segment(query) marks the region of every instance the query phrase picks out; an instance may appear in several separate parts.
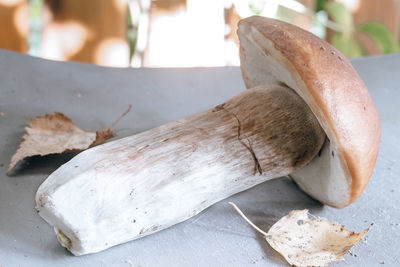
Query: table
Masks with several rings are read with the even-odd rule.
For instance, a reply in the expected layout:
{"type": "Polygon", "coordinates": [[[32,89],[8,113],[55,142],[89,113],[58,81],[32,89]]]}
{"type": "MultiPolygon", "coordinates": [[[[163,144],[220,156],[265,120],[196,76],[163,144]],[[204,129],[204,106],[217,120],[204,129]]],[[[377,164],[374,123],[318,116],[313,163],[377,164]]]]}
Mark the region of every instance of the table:
{"type": "Polygon", "coordinates": [[[10,159],[20,143],[24,125],[33,117],[59,111],[67,115],[81,128],[95,130],[106,127],[132,103],[134,109],[114,128],[119,138],[143,131],[176,119],[208,109],[224,101],[244,89],[239,67],[178,69],[114,69],[79,63],[60,63],[0,50],[0,112],[4,113],[0,120],[0,266],[144,266],[286,266],[285,261],[265,241],[261,235],[253,231],[233,210],[227,201],[234,201],[260,227],[266,230],[282,216],[294,209],[309,209],[312,214],[325,217],[338,222],[355,231],[360,231],[374,223],[364,240],[357,244],[345,257],[345,261],[335,263],[331,266],[400,266],[400,171],[398,165],[400,158],[400,54],[356,59],[352,62],[365,82],[378,109],[382,124],[382,137],[379,157],[370,182],[361,198],[349,207],[339,210],[324,206],[308,197],[288,178],[275,179],[238,194],[211,207],[193,218],[168,229],[141,239],[114,247],[101,253],[79,257],[75,257],[59,245],[51,227],[38,216],[34,208],[34,196],[37,189],[47,176],[69,158],[52,156],[29,161],[12,178],[5,174],[10,159]]]}

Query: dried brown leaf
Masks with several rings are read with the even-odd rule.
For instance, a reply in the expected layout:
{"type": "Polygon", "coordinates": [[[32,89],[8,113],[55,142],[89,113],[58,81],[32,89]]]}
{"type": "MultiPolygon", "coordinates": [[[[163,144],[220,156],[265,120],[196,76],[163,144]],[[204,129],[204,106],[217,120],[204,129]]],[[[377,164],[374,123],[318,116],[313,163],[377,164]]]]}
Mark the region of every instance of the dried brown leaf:
{"type": "Polygon", "coordinates": [[[55,114],[40,116],[31,120],[25,128],[26,132],[23,137],[23,141],[17,151],[12,157],[8,170],[8,174],[15,167],[18,162],[28,157],[39,155],[42,156],[52,154],[56,154],[73,151],[80,151],[88,148],[96,139],[96,133],[85,131],[79,128],[72,123],[71,119],[61,113],[57,112],[55,114]]]}
{"type": "Polygon", "coordinates": [[[115,136],[116,135],[111,129],[107,128],[108,129],[96,131],[96,136],[95,141],[89,146],[91,147],[96,146],[103,143],[107,140],[115,136]]]}
{"type": "Polygon", "coordinates": [[[348,230],[341,225],[332,222],[324,218],[316,218],[310,217],[308,210],[293,210],[287,215],[283,217],[271,227],[267,233],[266,233],[253,224],[240,210],[235,204],[230,203],[243,218],[254,228],[265,236],[267,242],[278,252],[284,257],[289,264],[296,266],[328,266],[330,262],[335,261],[342,260],[344,255],[359,241],[360,241],[365,233],[369,231],[369,227],[359,234],[348,230]]]}
{"type": "Polygon", "coordinates": [[[97,131],[96,133],[83,130],[72,123],[71,119],[61,113],[57,112],[53,114],[37,117],[28,122],[28,127],[24,127],[26,132],[23,137],[23,140],[15,154],[12,157],[7,173],[11,172],[19,161],[32,156],[43,156],[53,154],[59,154],[69,152],[79,152],[91,147],[98,145],[104,142],[116,134],[110,129],[124,116],[131,110],[131,106],[129,106],[128,110],[121,115],[111,126],[106,129],[97,131]]]}

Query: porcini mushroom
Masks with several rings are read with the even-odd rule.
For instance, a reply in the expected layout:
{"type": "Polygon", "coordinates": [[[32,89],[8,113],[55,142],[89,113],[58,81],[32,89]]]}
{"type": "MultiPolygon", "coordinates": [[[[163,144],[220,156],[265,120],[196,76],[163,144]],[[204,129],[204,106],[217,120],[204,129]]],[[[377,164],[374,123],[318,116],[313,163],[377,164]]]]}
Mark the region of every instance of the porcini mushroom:
{"type": "Polygon", "coordinates": [[[377,156],[380,134],[380,123],[375,107],[361,79],[348,61],[340,52],[324,41],[297,27],[277,20],[258,17],[243,19],[239,24],[241,67],[245,84],[249,89],[212,109],[147,131],[93,148],[81,153],[55,171],[40,187],[36,196],[37,209],[42,217],[53,226],[60,243],[76,255],[92,253],[153,233],[190,218],[211,205],[227,197],[273,178],[290,175],[303,190],[322,203],[336,207],[343,207],[350,204],[361,194],[369,179],[377,156]]]}

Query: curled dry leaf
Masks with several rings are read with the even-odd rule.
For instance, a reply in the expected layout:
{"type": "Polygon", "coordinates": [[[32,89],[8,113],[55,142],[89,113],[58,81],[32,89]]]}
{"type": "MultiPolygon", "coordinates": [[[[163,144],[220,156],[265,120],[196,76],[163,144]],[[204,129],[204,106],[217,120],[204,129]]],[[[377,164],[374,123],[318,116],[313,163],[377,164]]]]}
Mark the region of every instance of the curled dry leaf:
{"type": "Polygon", "coordinates": [[[28,122],[28,127],[24,127],[26,132],[23,137],[23,141],[16,152],[12,157],[7,173],[11,172],[18,162],[26,158],[39,155],[41,156],[71,152],[79,152],[104,142],[116,134],[110,129],[124,116],[131,110],[131,104],[126,112],[124,112],[111,126],[106,129],[95,132],[86,131],[81,129],[74,124],[71,119],[61,113],[57,112],[53,114],[37,117],[28,122]]]}
{"type": "Polygon", "coordinates": [[[271,227],[267,233],[263,231],[251,222],[240,210],[235,204],[230,203],[238,213],[256,230],[265,236],[267,242],[278,252],[284,257],[289,264],[297,266],[327,266],[333,261],[342,260],[344,256],[354,244],[361,240],[364,234],[369,231],[369,227],[359,234],[348,230],[341,225],[332,222],[324,218],[316,218],[310,217],[308,210],[293,210],[287,215],[283,217],[271,227]]]}

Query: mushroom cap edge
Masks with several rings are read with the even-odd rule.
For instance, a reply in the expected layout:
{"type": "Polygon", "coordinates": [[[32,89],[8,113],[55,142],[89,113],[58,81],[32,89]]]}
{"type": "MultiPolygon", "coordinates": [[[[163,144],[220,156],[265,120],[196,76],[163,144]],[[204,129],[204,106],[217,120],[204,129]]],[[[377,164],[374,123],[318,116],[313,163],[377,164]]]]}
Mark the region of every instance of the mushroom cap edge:
{"type": "Polygon", "coordinates": [[[298,27],[278,20],[255,16],[240,20],[238,30],[240,45],[240,55],[242,75],[247,88],[270,84],[285,84],[297,92],[311,108],[328,137],[319,156],[315,157],[307,166],[291,175],[301,188],[314,198],[325,204],[340,208],[347,206],[357,199],[366,187],[373,170],[378,153],[381,131],[380,122],[377,111],[365,86],[358,74],[347,59],[336,49],[325,41],[298,27]]]}

